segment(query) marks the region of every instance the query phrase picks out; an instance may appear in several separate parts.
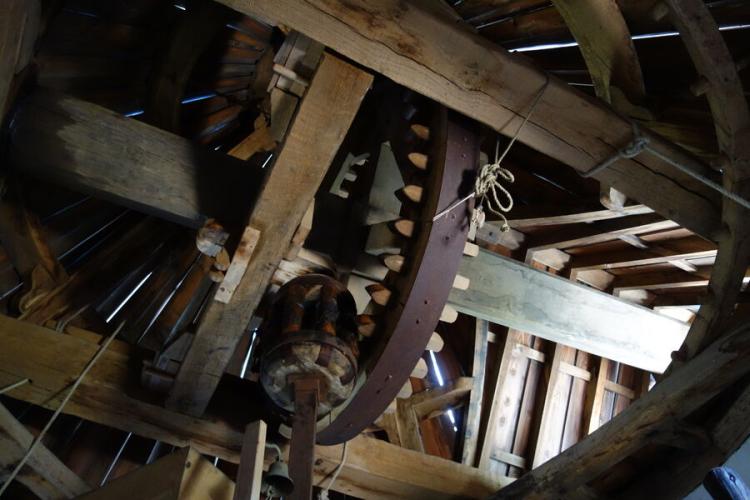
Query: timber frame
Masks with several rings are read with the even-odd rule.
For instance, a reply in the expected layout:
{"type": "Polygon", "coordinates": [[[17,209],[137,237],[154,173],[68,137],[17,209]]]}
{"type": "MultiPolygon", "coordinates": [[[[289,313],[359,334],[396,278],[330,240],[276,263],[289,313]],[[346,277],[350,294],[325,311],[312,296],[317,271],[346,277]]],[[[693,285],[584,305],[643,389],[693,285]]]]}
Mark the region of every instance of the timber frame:
{"type": "MultiPolygon", "coordinates": [[[[146,377],[166,395],[157,405],[128,366],[137,349],[117,340],[67,406],[66,414],[238,463],[245,428],[211,404],[225,373],[239,373],[237,355],[252,350],[251,329],[268,288],[299,274],[332,268],[326,257],[302,248],[318,213],[318,189],[328,184],[328,168],[337,162],[373,82],[382,76],[509,137],[514,137],[538,92],[542,96],[518,142],[582,173],[586,172],[631,141],[635,119],[653,149],[750,200],[750,113],[736,63],[705,3],[699,0],[664,0],[655,10],[677,30],[700,77],[716,130],[721,174],[702,157],[651,130],[641,114],[645,98],[644,78],[625,18],[615,1],[553,1],[581,49],[597,99],[483,38],[429,1],[219,0],[204,13],[211,26],[196,13],[178,23],[150,82],[143,123],[68,94],[27,85],[41,16],[39,1],[9,0],[0,27],[0,111],[13,120],[8,156],[13,171],[82,191],[153,216],[133,223],[118,241],[107,241],[91,267],[66,271],[57,242],[46,241],[42,222],[27,208],[20,178],[9,178],[9,194],[0,207],[0,238],[24,289],[19,319],[0,314],[0,386],[31,378],[33,383],[13,390],[11,398],[51,409],[111,328],[84,308],[97,292],[135,284],[114,257],[126,252],[147,264],[179,247],[180,232],[157,217],[202,232],[218,217],[234,255],[221,272],[224,283],[211,288],[219,252],[173,251],[169,271],[187,269],[179,281],[189,286],[163,302],[133,303],[185,325],[185,310],[202,315],[195,332],[169,339],[172,351],[160,351],[146,377]],[[290,31],[291,59],[301,44],[309,48],[300,74],[281,71],[269,85],[275,119],[255,121],[252,134],[225,155],[180,136],[180,105],[197,56],[235,12],[290,31]],[[205,305],[191,297],[197,289],[209,297],[205,305]],[[129,153],[103,161],[111,148],[129,153]],[[279,115],[287,116],[283,131],[274,130],[279,115]],[[200,194],[193,183],[205,178],[200,194]],[[589,29],[601,22],[610,30],[589,29]]],[[[743,283],[750,277],[750,211],[649,153],[621,160],[596,175],[605,209],[584,203],[551,213],[521,208],[509,215],[510,232],[500,234],[494,221],[477,232],[482,249],[463,259],[459,272],[472,286],[452,291],[448,304],[473,320],[470,377],[455,377],[443,386],[411,394],[415,379],[374,424],[373,433],[384,431],[390,443],[360,435],[351,441],[334,490],[361,498],[452,497],[530,498],[658,495],[676,499],[692,491],[710,468],[725,461],[750,435],[746,416],[750,408],[750,326],[743,283]],[[459,464],[426,454],[425,422],[466,406],[459,464]],[[624,300],[628,297],[652,306],[701,305],[690,326],[624,300]],[[574,314],[539,309],[526,293],[545,303],[583,304],[574,314]],[[539,427],[517,432],[524,411],[539,427]],[[662,334],[656,339],[638,326],[647,323],[662,334]],[[587,253],[574,250],[598,244],[605,250],[587,253]],[[622,319],[618,324],[598,324],[602,316],[622,319]],[[498,354],[490,371],[488,350],[498,354]],[[496,334],[491,323],[509,327],[496,334]],[[649,391],[651,372],[659,381],[649,391]],[[543,380],[543,391],[529,391],[543,380]]],[[[19,478],[42,497],[83,493],[91,488],[43,446],[19,478]]],[[[17,461],[32,435],[0,404],[0,443],[14,452],[0,456],[4,465],[17,461]]],[[[314,476],[320,486],[341,463],[342,448],[317,446],[314,476]]],[[[367,284],[376,281],[384,266],[355,264],[349,271],[367,284]]],[[[138,345],[152,325],[140,321],[121,336],[138,345]]],[[[153,269],[152,286],[178,289],[177,278],[153,269]]],[[[354,167],[339,186],[357,186],[354,167]]],[[[114,222],[133,217],[125,211],[114,222]]]]}

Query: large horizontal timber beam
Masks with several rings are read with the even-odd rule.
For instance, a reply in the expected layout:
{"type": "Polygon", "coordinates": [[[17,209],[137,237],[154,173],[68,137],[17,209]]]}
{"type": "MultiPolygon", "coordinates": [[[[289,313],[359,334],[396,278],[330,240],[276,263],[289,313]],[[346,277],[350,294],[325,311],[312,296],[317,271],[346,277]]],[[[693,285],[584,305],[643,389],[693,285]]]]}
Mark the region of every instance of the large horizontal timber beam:
{"type": "MultiPolygon", "coordinates": [[[[545,90],[528,124],[518,137],[520,141],[580,171],[587,171],[632,141],[633,125],[605,104],[546,74],[520,55],[512,54],[460,26],[435,8],[432,2],[421,0],[406,2],[394,0],[333,2],[328,0],[221,0],[225,5],[248,15],[278,22],[292,28],[413,90],[436,100],[507,135],[515,133],[538,92],[545,90]]],[[[619,161],[596,176],[601,181],[648,206],[670,219],[709,239],[716,239],[720,220],[720,197],[707,187],[680,173],[654,155],[644,153],[633,159],[619,161]]],[[[651,141],[651,148],[708,176],[712,172],[683,149],[648,131],[642,131],[651,141]]]]}
{"type": "MultiPolygon", "coordinates": [[[[125,342],[114,341],[84,379],[63,412],[94,422],[179,447],[191,446],[202,453],[235,463],[239,462],[243,438],[243,428],[230,426],[221,415],[212,415],[211,420],[191,417],[145,401],[137,374],[132,368],[135,351],[125,342]]],[[[347,444],[347,458],[332,489],[360,498],[483,498],[501,486],[500,482],[483,474],[476,469],[443,459],[410,451],[385,442],[365,437],[358,437],[347,444]]],[[[64,333],[0,315],[0,387],[28,378],[33,381],[6,393],[8,397],[56,410],[70,383],[99,348],[98,335],[87,332],[86,338],[64,333]]],[[[325,447],[317,446],[314,472],[316,485],[327,485],[331,474],[341,462],[342,446],[325,447]]],[[[236,422],[239,415],[223,415],[236,422]]]]}
{"type": "Polygon", "coordinates": [[[237,224],[247,211],[263,178],[261,169],[227,155],[194,145],[186,139],[135,120],[127,118],[107,109],[66,95],[39,89],[22,99],[14,113],[10,130],[10,159],[15,170],[54,182],[195,228],[202,226],[207,218],[215,218],[225,225],[229,222],[237,224]]]}
{"type": "Polygon", "coordinates": [[[590,288],[530,267],[524,264],[481,249],[477,258],[464,258],[458,272],[472,282],[469,290],[452,290],[448,303],[461,312],[522,331],[596,355],[649,371],[662,373],[670,363],[670,354],[682,344],[688,329],[688,325],[590,288]]]}

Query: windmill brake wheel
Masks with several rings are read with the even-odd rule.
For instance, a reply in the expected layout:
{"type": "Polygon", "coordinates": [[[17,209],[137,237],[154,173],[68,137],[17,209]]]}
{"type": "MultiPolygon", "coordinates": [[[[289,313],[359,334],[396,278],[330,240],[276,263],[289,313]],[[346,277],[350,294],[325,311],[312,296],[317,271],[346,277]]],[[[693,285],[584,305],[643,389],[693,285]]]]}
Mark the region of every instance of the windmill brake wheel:
{"type": "Polygon", "coordinates": [[[359,316],[360,329],[375,328],[373,337],[379,340],[364,366],[352,396],[332,414],[330,424],[318,431],[317,442],[323,445],[333,445],[353,438],[380,416],[398,394],[422,355],[439,321],[455,321],[456,311],[445,306],[465,248],[473,199],[453,209],[433,222],[434,217],[471,192],[478,164],[479,142],[475,124],[437,104],[431,103],[423,118],[418,111],[413,121],[401,124],[404,143],[393,149],[400,164],[409,163],[409,168],[401,168],[407,185],[399,195],[404,201],[399,219],[392,224],[392,230],[401,236],[401,253],[380,256],[389,270],[383,283],[368,287],[373,302],[380,305],[379,313],[359,316]]]}

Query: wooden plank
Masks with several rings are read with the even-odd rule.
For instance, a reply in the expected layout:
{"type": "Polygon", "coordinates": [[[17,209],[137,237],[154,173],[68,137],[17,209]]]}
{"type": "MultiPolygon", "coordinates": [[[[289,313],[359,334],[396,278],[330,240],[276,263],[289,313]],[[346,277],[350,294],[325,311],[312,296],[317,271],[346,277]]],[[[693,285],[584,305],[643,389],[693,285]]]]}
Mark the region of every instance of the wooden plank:
{"type": "Polygon", "coordinates": [[[419,419],[413,407],[407,399],[397,398],[396,403],[396,422],[401,446],[407,449],[424,453],[424,447],[420,431],[419,419]]]}
{"type": "Polygon", "coordinates": [[[489,323],[485,320],[475,318],[474,352],[472,364],[472,385],[464,429],[464,439],[461,464],[475,466],[477,459],[477,448],[480,428],[482,409],[482,404],[487,366],[487,359],[489,328],[489,323]]]}
{"type": "MultiPolygon", "coordinates": [[[[524,341],[522,332],[509,329],[500,356],[498,373],[487,422],[487,428],[480,452],[479,469],[488,470],[492,473],[497,473],[498,469],[494,465],[491,460],[492,453],[499,450],[511,451],[513,446],[513,438],[519,410],[523,399],[524,378],[527,366],[531,361],[516,350],[514,346],[524,341]]],[[[502,474],[506,474],[507,467],[499,469],[502,474]]]]}
{"type": "Polygon", "coordinates": [[[264,463],[267,427],[265,421],[259,420],[246,425],[237,477],[235,483],[234,500],[260,500],[264,463]]]}
{"type": "Polygon", "coordinates": [[[673,221],[665,220],[658,214],[644,214],[642,215],[635,215],[589,223],[582,223],[551,231],[545,231],[538,235],[532,235],[527,238],[528,252],[554,248],[563,250],[569,248],[596,244],[614,240],[625,234],[639,234],[649,232],[672,229],[678,226],[673,221]]]}
{"type": "Polygon", "coordinates": [[[481,250],[477,257],[463,259],[459,273],[471,280],[472,285],[468,291],[452,290],[448,303],[461,312],[501,324],[600,356],[615,360],[654,372],[662,372],[671,361],[670,353],[679,347],[687,331],[687,325],[639,306],[622,301],[609,295],[559,277],[533,269],[515,261],[481,250]],[[556,304],[545,308],[544,304],[556,304]]]}
{"type": "Polygon", "coordinates": [[[525,458],[506,451],[498,450],[492,451],[492,459],[503,462],[509,465],[523,469],[527,468],[526,460],[525,458]]]}
{"type": "Polygon", "coordinates": [[[435,413],[444,411],[460,404],[464,401],[471,390],[473,382],[472,377],[460,377],[454,380],[449,381],[443,386],[423,391],[413,395],[407,400],[413,408],[418,419],[431,418],[435,413]]]}
{"type": "Polygon", "coordinates": [[[591,381],[591,373],[587,370],[579,367],[573,364],[566,362],[562,362],[559,367],[560,371],[564,373],[573,377],[578,378],[585,381],[591,381]]]}
{"type": "Polygon", "coordinates": [[[571,378],[560,368],[563,363],[569,364],[575,360],[575,349],[557,343],[555,347],[552,362],[548,367],[548,379],[541,420],[532,463],[532,467],[536,467],[557,455],[560,451],[565,421],[565,414],[571,387],[571,378]]]}
{"type": "Polygon", "coordinates": [[[626,398],[631,400],[635,399],[636,395],[634,390],[621,384],[611,381],[607,380],[604,384],[604,389],[613,392],[626,398]]]}
{"type": "Polygon", "coordinates": [[[509,213],[508,224],[513,228],[521,229],[525,227],[533,227],[572,224],[591,223],[598,221],[603,221],[638,215],[653,214],[654,210],[644,205],[633,205],[625,207],[621,210],[617,211],[609,210],[598,210],[576,211],[571,213],[559,214],[560,206],[556,210],[549,208],[556,214],[534,216],[530,214],[519,218],[518,211],[509,213]]]}
{"type": "MultiPolygon", "coordinates": [[[[655,290],[658,289],[673,289],[706,286],[709,282],[711,275],[716,266],[701,266],[696,268],[695,272],[690,273],[680,270],[655,271],[629,275],[624,275],[616,277],[612,285],[615,292],[633,289],[655,290]]],[[[750,270],[746,270],[743,279],[750,278],[750,270]]]]}
{"type": "Polygon", "coordinates": [[[562,454],[528,473],[508,487],[499,491],[491,498],[522,498],[535,492],[556,491],[572,497],[576,497],[576,490],[649,443],[652,435],[676,419],[683,419],[708,401],[725,388],[745,375],[750,371],[750,365],[746,361],[746,356],[750,355],[750,324],[746,323],[716,342],[657,384],[654,388],[623,411],[621,415],[562,454]]]}
{"type": "Polygon", "coordinates": [[[654,249],[643,250],[635,248],[598,253],[573,257],[569,267],[577,270],[610,269],[667,263],[676,260],[711,257],[716,256],[716,248],[714,244],[696,236],[691,236],[684,238],[660,242],[658,246],[662,250],[654,249]]]}
{"type": "MultiPolygon", "coordinates": [[[[190,417],[138,399],[139,375],[132,371],[132,348],[124,342],[115,341],[89,373],[65,408],[65,413],[179,447],[191,446],[205,455],[216,456],[233,463],[239,462],[243,436],[242,429],[226,423],[238,418],[236,408],[230,404],[224,407],[232,414],[213,415],[211,420],[190,417]]],[[[489,477],[476,469],[443,459],[413,452],[385,442],[358,436],[347,444],[347,459],[333,489],[356,497],[407,498],[426,498],[485,497],[502,485],[510,483],[508,479],[489,477]]],[[[0,387],[30,376],[34,382],[7,393],[9,397],[54,409],[58,406],[64,390],[98,348],[98,343],[6,317],[0,315],[0,387]]],[[[329,481],[331,472],[341,464],[342,446],[316,447],[315,484],[329,481]]]]}
{"type": "Polygon", "coordinates": [[[607,102],[613,102],[613,97],[611,87],[615,86],[633,103],[639,103],[645,95],[645,90],[642,73],[630,32],[617,3],[613,0],[590,0],[586,1],[554,0],[554,4],[576,40],[583,56],[598,97],[607,102]]]}
{"type": "MultiPolygon", "coordinates": [[[[88,485],[43,445],[39,442],[17,478],[20,482],[31,489],[38,496],[43,499],[56,499],[69,498],[83,494],[91,489],[88,485]],[[34,472],[29,473],[28,468],[34,472]]],[[[34,437],[4,406],[0,404],[0,464],[8,471],[15,467],[32,444],[34,437]]]]}
{"type": "Polygon", "coordinates": [[[600,358],[596,371],[596,378],[594,383],[588,385],[586,398],[584,405],[583,426],[587,435],[593,432],[600,426],[602,407],[604,400],[605,392],[605,388],[610,361],[605,358],[600,358]]]}
{"type": "Polygon", "coordinates": [[[96,195],[126,206],[196,228],[202,226],[207,217],[214,217],[225,225],[242,220],[254,197],[253,190],[260,187],[263,170],[222,154],[193,145],[188,140],[81,100],[44,90],[37,90],[25,99],[14,116],[11,134],[10,158],[12,166],[22,172],[65,185],[72,189],[96,195]]]}
{"type": "MultiPolygon", "coordinates": [[[[549,80],[548,86],[527,126],[518,137],[520,141],[581,171],[592,168],[631,140],[631,123],[602,103],[545,74],[522,58],[510,54],[488,40],[458,26],[428,1],[406,2],[386,0],[375,3],[359,0],[345,2],[311,1],[300,4],[293,0],[221,0],[224,4],[246,14],[272,19],[303,33],[365,66],[382,73],[389,78],[508,135],[514,134],[535,96],[549,80]]],[[[634,160],[621,161],[599,174],[599,179],[699,234],[710,236],[718,226],[718,196],[709,189],[690,180],[650,155],[643,155],[634,160]]],[[[693,165],[706,173],[706,168],[684,152],[649,133],[653,147],[682,163],[693,165]]]]}
{"type": "Polygon", "coordinates": [[[251,213],[249,225],[261,232],[261,236],[244,276],[228,305],[214,300],[204,313],[193,343],[178,372],[174,386],[167,400],[168,406],[193,415],[203,414],[238,340],[244,331],[291,239],[341,143],[372,81],[372,76],[330,55],[324,55],[261,194],[251,213]]]}

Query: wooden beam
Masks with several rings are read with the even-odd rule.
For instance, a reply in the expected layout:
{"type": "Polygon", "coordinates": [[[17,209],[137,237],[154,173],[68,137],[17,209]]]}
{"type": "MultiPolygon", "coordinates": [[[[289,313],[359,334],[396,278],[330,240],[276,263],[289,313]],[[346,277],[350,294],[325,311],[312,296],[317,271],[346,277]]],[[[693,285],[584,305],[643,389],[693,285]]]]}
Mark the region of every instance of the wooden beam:
{"type": "Polygon", "coordinates": [[[489,322],[485,320],[476,318],[475,321],[474,352],[472,364],[472,385],[464,428],[464,441],[461,461],[464,465],[475,466],[477,459],[477,449],[482,411],[482,405],[487,367],[487,358],[489,330],[489,322]]]}
{"type": "Polygon", "coordinates": [[[265,421],[259,420],[246,425],[242,446],[242,451],[235,486],[234,495],[233,500],[260,500],[266,441],[266,433],[267,427],[265,421]]]}
{"type": "Polygon", "coordinates": [[[465,291],[453,290],[448,302],[460,312],[501,324],[600,356],[654,372],[662,372],[670,362],[670,353],[680,345],[687,331],[686,325],[639,306],[634,305],[588,287],[529,267],[523,264],[480,249],[479,256],[472,258],[464,258],[458,272],[471,280],[471,288],[465,291]]]}
{"type": "MultiPolygon", "coordinates": [[[[692,360],[677,369],[599,430],[556,457],[530,472],[492,497],[493,499],[539,497],[551,492],[564,497],[576,497],[580,494],[579,489],[649,443],[652,435],[676,419],[683,419],[699,408],[731,384],[750,372],[750,365],[745,361],[750,353],[750,324],[745,323],[722,339],[717,341],[692,360]]],[[[746,419],[742,428],[749,429],[746,419]]]]}
{"type": "Polygon", "coordinates": [[[665,220],[658,214],[644,214],[642,215],[635,215],[589,223],[582,223],[551,231],[545,231],[540,234],[527,237],[527,251],[531,252],[553,248],[564,250],[568,248],[592,245],[614,240],[625,234],[635,234],[672,229],[678,226],[673,221],[665,220]]]}
{"type": "Polygon", "coordinates": [[[183,138],[118,114],[99,106],[49,91],[37,90],[24,99],[13,117],[9,155],[12,166],[17,170],[151,214],[157,215],[194,228],[202,226],[207,217],[215,218],[225,225],[242,221],[262,181],[263,171],[226,155],[196,146],[183,138]]]}
{"type": "MultiPolygon", "coordinates": [[[[746,199],[750,198],[750,112],[736,65],[712,14],[704,3],[699,0],[666,0],[671,20],[679,31],[698,73],[704,78],[708,85],[707,97],[716,129],[719,148],[724,158],[724,187],[746,199]]],[[[715,263],[708,294],[692,326],[683,350],[684,358],[689,359],[720,334],[728,318],[733,313],[735,302],[750,261],[750,226],[748,222],[747,211],[737,204],[725,198],[722,205],[722,224],[724,228],[718,241],[719,249],[715,263]]]]}
{"type": "Polygon", "coordinates": [[[602,269],[609,269],[667,263],[672,261],[695,258],[713,257],[716,253],[716,245],[696,236],[691,236],[683,238],[658,242],[659,249],[651,248],[644,250],[633,248],[578,256],[573,258],[570,264],[571,269],[581,270],[602,269]]]}
{"type": "Polygon", "coordinates": [[[599,210],[573,211],[560,215],[561,208],[558,206],[556,211],[553,206],[549,208],[554,211],[555,215],[543,215],[525,214],[511,211],[508,220],[508,224],[513,228],[521,229],[527,227],[588,223],[616,219],[628,216],[651,214],[654,213],[652,209],[643,205],[633,205],[625,207],[621,210],[617,211],[607,209],[599,210]]]}
{"type": "Polygon", "coordinates": [[[338,149],[372,81],[372,76],[333,56],[326,54],[313,78],[258,201],[252,210],[249,225],[260,232],[260,237],[246,271],[228,304],[211,301],[204,314],[192,345],[178,372],[174,386],[167,401],[169,407],[195,415],[203,413],[219,381],[239,339],[264,293],[276,267],[288,249],[289,243],[338,149]]]}
{"type": "MultiPolygon", "coordinates": [[[[389,78],[508,135],[515,133],[535,96],[549,83],[527,126],[519,136],[520,141],[580,171],[588,170],[631,141],[632,129],[630,122],[604,104],[545,74],[522,57],[512,54],[469,30],[463,29],[428,1],[402,2],[396,0],[331,2],[324,0],[312,0],[301,4],[293,0],[221,0],[224,4],[248,15],[271,19],[299,31],[365,66],[382,73],[389,78]]],[[[708,188],[690,180],[651,155],[642,155],[635,159],[620,161],[598,175],[599,179],[699,234],[712,236],[719,223],[719,197],[708,188]]],[[[705,173],[709,170],[684,151],[646,131],[653,147],[683,164],[689,164],[705,173]]]]}
{"type": "MultiPolygon", "coordinates": [[[[76,497],[92,489],[40,442],[16,478],[42,499],[59,499],[76,497]]],[[[7,471],[13,469],[22,458],[33,442],[34,437],[4,406],[0,404],[0,465],[7,471]]]]}
{"type": "Polygon", "coordinates": [[[671,289],[702,286],[706,286],[709,282],[712,266],[700,266],[695,273],[689,273],[678,269],[670,270],[655,271],[636,274],[629,274],[616,277],[613,283],[613,293],[618,293],[625,290],[641,289],[646,290],[671,289]]]}
{"type": "MultiPolygon", "coordinates": [[[[521,379],[525,376],[526,368],[531,361],[516,347],[523,341],[523,334],[510,328],[507,333],[503,347],[499,354],[497,377],[491,402],[486,431],[480,451],[478,467],[497,475],[498,470],[492,460],[493,454],[499,451],[511,451],[513,447],[513,436],[516,426],[515,414],[517,407],[521,406],[523,398],[523,383],[521,379]]],[[[505,474],[504,468],[498,472],[505,474]]]]}
{"type": "MultiPolygon", "coordinates": [[[[243,436],[242,429],[226,423],[241,417],[232,406],[232,415],[213,415],[211,420],[190,417],[144,401],[148,396],[141,389],[138,373],[132,370],[134,351],[127,343],[115,341],[91,370],[65,408],[65,413],[179,447],[191,446],[205,455],[216,456],[233,463],[239,462],[243,436]]],[[[376,496],[382,498],[426,498],[485,497],[502,485],[509,484],[507,479],[489,477],[476,469],[439,458],[409,451],[386,442],[359,436],[347,444],[347,458],[333,490],[362,498],[376,496]]],[[[84,338],[61,333],[0,315],[0,387],[28,377],[34,382],[13,390],[5,396],[53,409],[57,408],[64,390],[98,349],[98,335],[90,333],[84,338]]],[[[331,474],[341,463],[342,447],[316,447],[315,484],[327,484],[331,474]]]]}
{"type": "Polygon", "coordinates": [[[551,365],[547,366],[548,373],[546,390],[539,429],[532,463],[532,467],[536,467],[557,455],[560,451],[565,421],[565,417],[571,386],[570,379],[562,369],[564,363],[570,364],[575,361],[575,349],[556,343],[551,365]]]}

